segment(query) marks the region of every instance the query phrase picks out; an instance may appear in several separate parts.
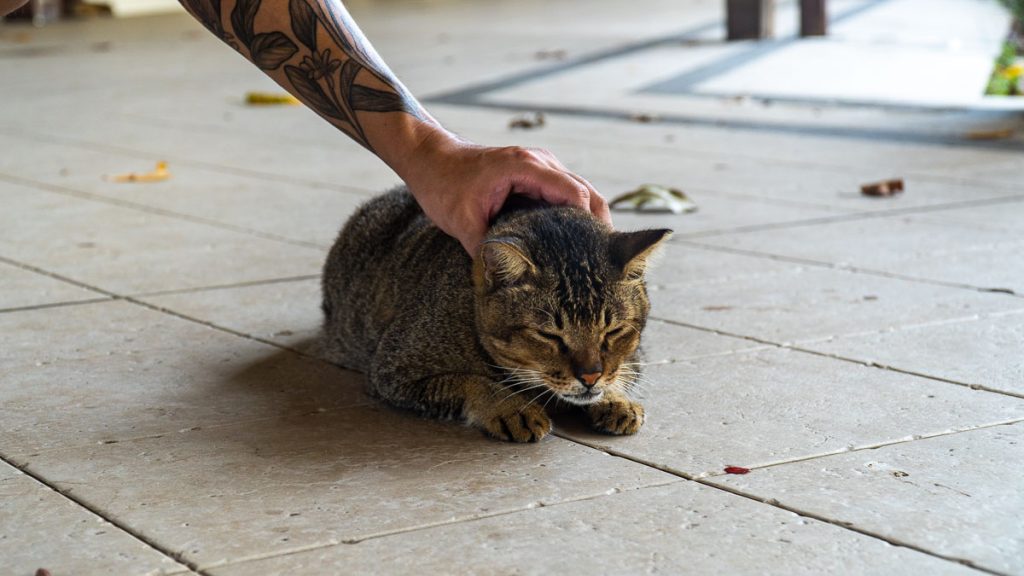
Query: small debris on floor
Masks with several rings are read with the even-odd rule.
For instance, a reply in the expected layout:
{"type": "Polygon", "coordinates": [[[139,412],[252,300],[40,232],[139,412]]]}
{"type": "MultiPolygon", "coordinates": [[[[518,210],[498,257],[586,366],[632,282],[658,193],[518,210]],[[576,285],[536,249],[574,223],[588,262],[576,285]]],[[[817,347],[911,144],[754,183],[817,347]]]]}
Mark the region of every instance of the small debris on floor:
{"type": "Polygon", "coordinates": [[[897,478],[902,478],[907,477],[910,475],[908,473],[901,471],[897,470],[892,472],[892,476],[896,477],[897,478]]]}
{"type": "Polygon", "coordinates": [[[52,576],[51,572],[48,570],[44,568],[40,568],[35,572],[35,576],[52,576]]]}
{"type": "Polygon", "coordinates": [[[1015,132],[1014,129],[1007,128],[1003,129],[974,130],[967,132],[965,136],[969,140],[983,141],[988,140],[995,140],[1008,139],[1013,137],[1015,132]]]}
{"type": "Polygon", "coordinates": [[[626,211],[662,213],[668,212],[678,214],[693,212],[698,209],[697,205],[680,190],[653,184],[646,184],[632,191],[618,196],[611,201],[610,206],[613,210],[626,211]]]}
{"type": "Polygon", "coordinates": [[[284,93],[252,92],[247,92],[245,101],[247,105],[257,106],[274,105],[298,105],[302,103],[299,100],[290,94],[284,93]]]}
{"type": "Polygon", "coordinates": [[[109,52],[112,48],[112,42],[108,41],[102,41],[93,43],[90,47],[90,50],[94,52],[109,52]]]}
{"type": "Polygon", "coordinates": [[[630,120],[640,123],[651,123],[655,122],[659,120],[659,116],[655,114],[645,113],[635,113],[630,116],[630,120]]]}
{"type": "Polygon", "coordinates": [[[901,179],[890,179],[888,180],[861,185],[861,191],[863,195],[873,197],[889,197],[904,192],[904,181],[901,179]]]}
{"type": "Polygon", "coordinates": [[[708,311],[725,311],[730,310],[734,307],[726,305],[711,305],[707,306],[703,306],[701,310],[708,311]]]}
{"type": "Polygon", "coordinates": [[[169,179],[171,176],[167,168],[167,163],[164,161],[159,161],[153,171],[144,173],[136,173],[134,172],[121,174],[108,178],[115,182],[155,182],[169,179]]]}
{"type": "Polygon", "coordinates": [[[568,51],[564,49],[555,49],[553,50],[538,50],[534,55],[535,59],[540,60],[552,60],[561,61],[568,57],[568,51]]]}
{"type": "Polygon", "coordinates": [[[728,474],[737,475],[744,475],[749,473],[750,469],[742,467],[734,466],[728,466],[724,468],[724,472],[728,474]]]}
{"type": "Polygon", "coordinates": [[[524,114],[514,117],[509,123],[509,129],[533,129],[543,127],[545,124],[545,115],[539,111],[532,114],[524,114]]]}

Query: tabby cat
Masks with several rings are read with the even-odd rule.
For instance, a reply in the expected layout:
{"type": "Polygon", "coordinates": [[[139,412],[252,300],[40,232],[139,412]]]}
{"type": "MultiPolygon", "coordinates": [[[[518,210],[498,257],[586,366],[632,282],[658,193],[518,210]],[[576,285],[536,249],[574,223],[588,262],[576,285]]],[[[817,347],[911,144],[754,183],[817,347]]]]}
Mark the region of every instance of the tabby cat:
{"type": "Polygon", "coordinates": [[[392,405],[436,418],[464,420],[500,440],[534,443],[550,433],[552,424],[544,408],[551,403],[581,407],[595,430],[613,434],[635,434],[644,422],[644,409],[628,395],[638,375],[637,350],[650,306],[643,279],[648,256],[672,231],[650,230],[628,233],[615,232],[583,210],[565,207],[503,211],[493,224],[477,259],[471,259],[457,242],[432,225],[405,188],[398,188],[366,203],[347,221],[329,255],[323,272],[324,350],[330,360],[367,374],[370,393],[392,405]]]}

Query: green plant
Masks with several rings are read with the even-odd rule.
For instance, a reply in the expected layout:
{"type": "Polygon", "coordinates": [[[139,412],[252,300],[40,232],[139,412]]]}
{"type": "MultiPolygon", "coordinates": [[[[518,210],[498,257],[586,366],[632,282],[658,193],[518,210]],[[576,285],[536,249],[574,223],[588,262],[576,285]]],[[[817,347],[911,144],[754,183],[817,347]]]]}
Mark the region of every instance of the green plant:
{"type": "Polygon", "coordinates": [[[1024,0],[999,0],[1015,17],[1020,22],[1024,22],[1024,0]]]}

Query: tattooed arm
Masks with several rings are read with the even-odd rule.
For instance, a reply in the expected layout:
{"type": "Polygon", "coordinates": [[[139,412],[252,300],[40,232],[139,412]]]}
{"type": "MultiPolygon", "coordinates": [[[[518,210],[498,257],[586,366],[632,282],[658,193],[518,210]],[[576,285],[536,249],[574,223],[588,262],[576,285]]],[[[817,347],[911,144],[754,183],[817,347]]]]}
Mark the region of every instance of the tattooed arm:
{"type": "Polygon", "coordinates": [[[568,171],[553,155],[544,150],[511,147],[495,148],[475,145],[446,131],[403,86],[370,45],[340,0],[180,0],[187,10],[209,30],[246,57],[314,111],[387,163],[407,184],[428,217],[444,231],[458,239],[470,254],[475,254],[491,220],[510,193],[523,194],[553,203],[581,206],[610,224],[606,202],[587,181],[568,171]]]}

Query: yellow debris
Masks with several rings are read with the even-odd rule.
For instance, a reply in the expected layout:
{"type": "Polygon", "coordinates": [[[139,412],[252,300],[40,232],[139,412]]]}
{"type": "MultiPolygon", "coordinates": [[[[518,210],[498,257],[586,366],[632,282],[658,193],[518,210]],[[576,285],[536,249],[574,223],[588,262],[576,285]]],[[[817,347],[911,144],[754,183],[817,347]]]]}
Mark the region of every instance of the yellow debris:
{"type": "Polygon", "coordinates": [[[246,93],[246,103],[249,105],[298,105],[302,103],[290,94],[282,93],[252,92],[246,93]]]}
{"type": "Polygon", "coordinates": [[[164,161],[159,161],[156,165],[155,170],[147,173],[137,173],[133,172],[116,175],[110,179],[115,182],[155,182],[169,179],[171,175],[167,169],[167,163],[164,161]]]}

